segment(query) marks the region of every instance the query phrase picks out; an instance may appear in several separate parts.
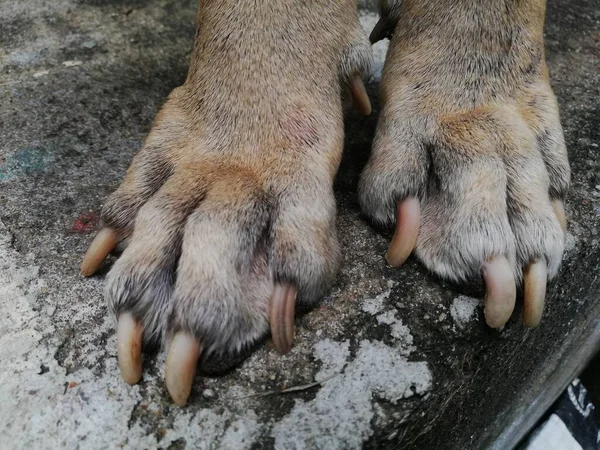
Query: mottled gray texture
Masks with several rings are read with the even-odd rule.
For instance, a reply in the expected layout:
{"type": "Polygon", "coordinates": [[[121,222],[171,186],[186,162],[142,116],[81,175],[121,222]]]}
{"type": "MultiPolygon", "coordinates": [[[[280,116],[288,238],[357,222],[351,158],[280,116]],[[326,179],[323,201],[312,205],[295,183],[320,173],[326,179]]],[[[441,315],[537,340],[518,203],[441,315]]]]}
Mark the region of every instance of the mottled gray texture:
{"type": "Polygon", "coordinates": [[[195,29],[195,0],[73,0],[4,2],[0,4],[0,348],[0,434],[3,448],[112,448],[119,445],[128,448],[270,448],[282,442],[306,442],[305,427],[317,423],[322,431],[334,426],[341,415],[354,424],[328,446],[358,445],[363,438],[369,448],[477,448],[489,443],[533,401],[567,355],[590,335],[599,313],[600,126],[600,11],[593,0],[550,0],[546,38],[548,65],[560,106],[574,177],[567,203],[569,234],[562,271],[549,290],[546,313],[538,330],[523,329],[517,312],[501,333],[487,329],[479,316],[457,333],[448,309],[458,295],[481,296],[480,286],[457,286],[438,281],[412,258],[400,271],[387,267],[382,256],[392,233],[371,227],[360,214],[356,192],[358,177],[367,159],[378,110],[368,120],[349,112],[346,154],[335,186],[339,210],[338,229],[345,259],[335,287],[322,306],[299,316],[296,345],[292,353],[281,358],[267,343],[233,361],[207,361],[199,375],[188,407],[180,410],[171,403],[163,386],[163,356],[147,356],[143,382],[132,388],[122,383],[117,370],[114,329],[101,294],[106,271],[87,281],[79,275],[80,259],[90,241],[103,200],[117,187],[167,94],[184,80],[195,29]],[[342,344],[350,340],[348,363],[332,384],[283,395],[252,396],[262,392],[311,383],[324,365],[323,341],[342,344]],[[326,409],[326,405],[348,405],[341,381],[364,393],[352,414],[326,409]],[[367,373],[372,357],[375,370],[384,372],[380,380],[367,373]],[[391,290],[378,307],[365,302],[391,290]],[[394,333],[412,341],[407,347],[394,337],[394,333]],[[304,411],[320,416],[296,420],[304,411]]]}

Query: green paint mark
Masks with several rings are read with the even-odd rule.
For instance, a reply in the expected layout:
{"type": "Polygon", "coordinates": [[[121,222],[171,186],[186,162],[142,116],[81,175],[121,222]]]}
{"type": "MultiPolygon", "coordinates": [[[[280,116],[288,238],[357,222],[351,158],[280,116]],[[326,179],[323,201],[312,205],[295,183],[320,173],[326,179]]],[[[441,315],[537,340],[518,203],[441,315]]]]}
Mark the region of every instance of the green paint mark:
{"type": "Polygon", "coordinates": [[[48,164],[50,158],[47,149],[36,147],[34,148],[25,148],[18,150],[7,159],[4,163],[0,163],[0,181],[9,180],[18,176],[43,171],[48,164]]]}

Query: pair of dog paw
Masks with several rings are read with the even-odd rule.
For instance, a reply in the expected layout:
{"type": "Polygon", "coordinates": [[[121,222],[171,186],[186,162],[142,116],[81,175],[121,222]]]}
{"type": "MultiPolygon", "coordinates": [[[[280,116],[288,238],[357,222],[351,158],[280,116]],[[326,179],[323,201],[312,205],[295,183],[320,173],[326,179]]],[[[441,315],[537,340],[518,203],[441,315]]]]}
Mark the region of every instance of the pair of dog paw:
{"type": "MultiPolygon", "coordinates": [[[[189,395],[198,360],[203,353],[234,353],[271,333],[276,351],[289,352],[294,338],[295,303],[314,303],[330,288],[341,260],[335,225],[335,204],[332,187],[343,149],[342,91],[348,87],[358,108],[368,114],[371,108],[361,78],[368,74],[371,47],[360,26],[354,1],[315,3],[311,10],[301,2],[275,2],[256,4],[213,2],[202,7],[188,79],[168,97],[142,150],[135,157],[120,188],[107,200],[102,212],[103,226],[84,258],[81,272],[90,276],[113,250],[123,252],[106,277],[106,292],[110,311],[117,317],[118,354],[122,377],[132,385],[141,379],[143,347],[162,342],[167,343],[166,384],[174,401],[183,406],[189,395]]],[[[524,284],[524,323],[534,327],[541,319],[547,280],[556,275],[562,258],[566,222],[563,202],[569,185],[570,172],[556,101],[550,86],[543,54],[543,13],[518,2],[502,11],[469,2],[453,8],[447,2],[420,1],[412,2],[383,1],[381,19],[370,40],[393,36],[381,80],[381,110],[371,156],[361,178],[358,193],[363,212],[378,223],[397,227],[386,256],[389,264],[399,267],[413,251],[431,272],[458,282],[482,276],[486,287],[485,316],[490,327],[500,327],[511,317],[519,285],[524,284]],[[482,20],[464,22],[468,12],[482,20]]]]}

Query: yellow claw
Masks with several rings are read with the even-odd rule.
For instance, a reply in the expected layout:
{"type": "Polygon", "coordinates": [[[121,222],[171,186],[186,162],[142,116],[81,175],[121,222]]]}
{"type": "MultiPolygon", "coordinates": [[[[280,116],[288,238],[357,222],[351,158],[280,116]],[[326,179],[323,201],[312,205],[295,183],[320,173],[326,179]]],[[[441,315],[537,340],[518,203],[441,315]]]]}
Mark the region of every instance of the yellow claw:
{"type": "Polygon", "coordinates": [[[81,273],[86,277],[94,274],[106,258],[116,247],[119,241],[117,234],[115,231],[109,228],[103,228],[98,233],[90,245],[83,259],[81,266],[81,273]]]}
{"type": "Polygon", "coordinates": [[[487,325],[493,328],[499,328],[505,324],[509,319],[514,309],[516,298],[516,286],[514,277],[508,260],[503,256],[498,256],[489,260],[484,266],[482,275],[485,283],[486,291],[484,302],[484,313],[487,325]]]}
{"type": "Polygon", "coordinates": [[[177,332],[171,342],[167,356],[165,370],[165,380],[167,389],[174,402],[179,406],[184,406],[190,394],[198,362],[202,348],[200,344],[195,337],[183,332],[177,332]]]}

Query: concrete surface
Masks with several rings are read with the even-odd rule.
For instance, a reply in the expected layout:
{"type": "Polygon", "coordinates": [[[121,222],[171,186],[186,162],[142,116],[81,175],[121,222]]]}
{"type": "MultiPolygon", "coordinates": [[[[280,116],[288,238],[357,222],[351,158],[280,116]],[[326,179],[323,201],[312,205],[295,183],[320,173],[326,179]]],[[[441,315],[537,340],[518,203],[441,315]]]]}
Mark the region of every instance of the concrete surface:
{"type": "MultiPolygon", "coordinates": [[[[318,309],[300,314],[296,346],[290,355],[277,356],[268,342],[234,361],[208,361],[199,375],[188,408],[175,408],[163,387],[163,355],[148,355],[142,384],[128,388],[118,376],[114,331],[102,298],[103,274],[86,280],[78,274],[80,259],[96,227],[102,202],[116,187],[150,127],[154,115],[171,89],[183,81],[195,30],[195,0],[0,0],[0,448],[276,448],[280,449],[425,448],[508,448],[551,398],[548,387],[558,390],[597,342],[599,313],[600,121],[600,6],[593,0],[550,0],[547,29],[547,55],[562,114],[574,174],[573,187],[568,201],[569,229],[568,248],[560,277],[550,288],[545,320],[537,330],[524,330],[516,316],[499,334],[482,325],[478,286],[455,286],[434,279],[413,259],[400,271],[386,267],[382,256],[391,233],[374,229],[361,217],[355,194],[358,175],[367,158],[377,113],[366,120],[349,113],[346,155],[336,184],[340,215],[338,224],[345,249],[345,265],[332,292],[318,309]]],[[[374,15],[364,12],[364,27],[373,27],[374,15]]],[[[381,63],[386,46],[379,43],[376,52],[381,63]]],[[[369,89],[376,95],[376,82],[369,89]]]]}

